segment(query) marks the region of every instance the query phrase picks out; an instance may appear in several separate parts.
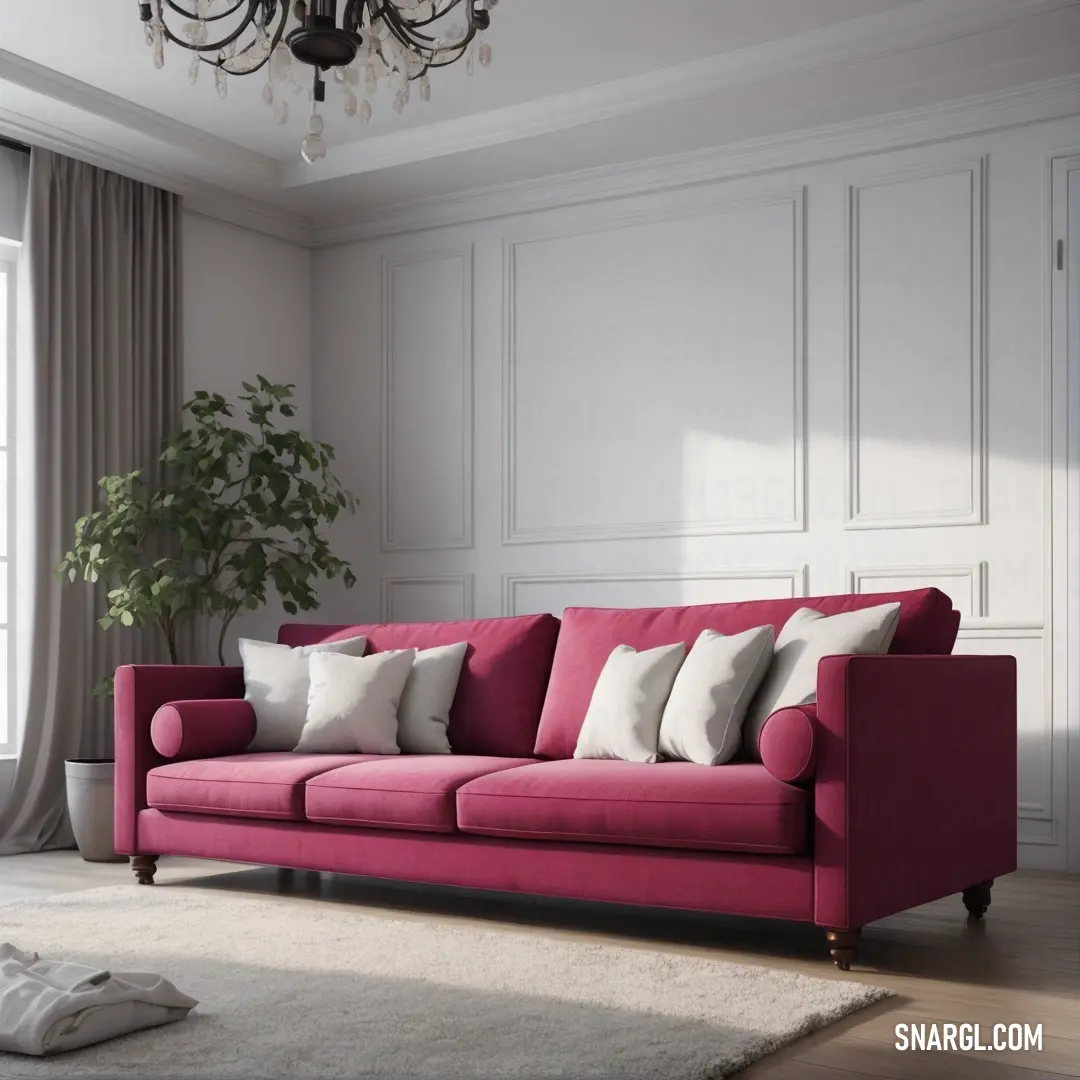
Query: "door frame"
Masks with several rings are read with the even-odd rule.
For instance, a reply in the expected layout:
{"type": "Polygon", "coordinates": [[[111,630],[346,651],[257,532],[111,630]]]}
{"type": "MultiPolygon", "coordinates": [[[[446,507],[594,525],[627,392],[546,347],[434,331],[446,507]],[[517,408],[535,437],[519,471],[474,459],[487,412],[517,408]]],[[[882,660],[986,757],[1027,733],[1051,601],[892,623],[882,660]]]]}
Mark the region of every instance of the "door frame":
{"type": "Polygon", "coordinates": [[[1052,457],[1054,477],[1051,520],[1052,542],[1050,609],[1054,665],[1061,678],[1055,678],[1054,698],[1064,702],[1066,759],[1064,775],[1066,789],[1064,835],[1066,869],[1080,874],[1080,151],[1055,155],[1049,159],[1047,293],[1050,372],[1049,398],[1052,457]]]}

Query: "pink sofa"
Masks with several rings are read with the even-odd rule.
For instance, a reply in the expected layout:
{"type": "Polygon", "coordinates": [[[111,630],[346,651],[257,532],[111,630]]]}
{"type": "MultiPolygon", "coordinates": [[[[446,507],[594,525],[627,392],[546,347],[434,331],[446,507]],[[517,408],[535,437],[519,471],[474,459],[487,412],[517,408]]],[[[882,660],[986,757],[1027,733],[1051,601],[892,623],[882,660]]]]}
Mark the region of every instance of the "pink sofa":
{"type": "Polygon", "coordinates": [[[847,971],[862,924],[959,891],[976,919],[988,907],[991,881],[1016,867],[1016,689],[1013,657],[950,656],[960,618],[945,595],[930,589],[903,593],[795,599],[657,609],[567,609],[562,620],[546,615],[449,623],[358,626],[284,625],[278,640],[291,646],[366,633],[371,650],[470,642],[450,720],[452,755],[376,756],[245,752],[255,728],[239,668],[134,666],[119,668],[116,681],[116,843],[143,884],[151,883],[159,854],[193,856],[465,887],[812,922],[826,929],[832,958],[847,971]],[[676,762],[652,764],[572,759],[574,746],[599,672],[615,644],[645,648],[694,639],[705,627],[730,634],[769,622],[778,629],[796,608],[807,605],[830,613],[900,600],[901,618],[889,656],[828,656],[819,665],[817,705],[773,713],[762,732],[761,757],[716,767],[676,762]]]}

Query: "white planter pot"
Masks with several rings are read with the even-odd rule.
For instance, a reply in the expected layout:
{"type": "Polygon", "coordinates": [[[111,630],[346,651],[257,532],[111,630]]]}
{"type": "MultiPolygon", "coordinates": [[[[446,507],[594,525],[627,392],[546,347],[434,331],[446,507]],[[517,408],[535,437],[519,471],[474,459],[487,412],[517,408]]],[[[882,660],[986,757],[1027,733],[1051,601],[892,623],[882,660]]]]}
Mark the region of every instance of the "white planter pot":
{"type": "Polygon", "coordinates": [[[114,778],[115,762],[111,759],[70,759],[65,762],[67,799],[69,813],[73,831],[82,859],[94,862],[120,862],[126,860],[126,856],[116,854],[114,844],[114,778]]]}

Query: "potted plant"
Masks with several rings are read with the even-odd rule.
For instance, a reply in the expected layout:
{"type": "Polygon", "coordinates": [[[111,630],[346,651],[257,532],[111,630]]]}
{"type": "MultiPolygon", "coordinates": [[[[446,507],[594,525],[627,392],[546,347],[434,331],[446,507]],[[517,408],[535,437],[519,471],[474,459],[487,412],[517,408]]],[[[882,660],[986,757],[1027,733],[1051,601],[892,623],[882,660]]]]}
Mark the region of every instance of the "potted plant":
{"type": "MultiPolygon", "coordinates": [[[[145,484],[140,471],[101,478],[102,507],[75,522],[73,544],[57,571],[101,590],[108,608],[98,621],[102,628],[154,625],[160,630],[170,663],[198,658],[181,656],[184,629],[207,617],[218,620],[217,659],[223,665],[226,634],[237,614],[262,607],[272,586],[289,615],[318,608],[317,581],[340,578],[350,589],[356,580],[349,563],[333,555],[324,531],[344,511],[354,511],[356,501],[333,474],[334,449],[295,430],[278,428],[278,420],[294,418],[293,388],[258,376],[256,384],[244,382],[239,401],[246,423],[233,424],[236,407],[220,394],[199,390],[183,406],[188,422],[164,441],[160,459],[165,479],[158,487],[145,484]]],[[[112,761],[67,761],[68,804],[76,839],[84,859],[112,858],[112,761]]],[[[111,676],[93,691],[111,695],[111,676]]]]}

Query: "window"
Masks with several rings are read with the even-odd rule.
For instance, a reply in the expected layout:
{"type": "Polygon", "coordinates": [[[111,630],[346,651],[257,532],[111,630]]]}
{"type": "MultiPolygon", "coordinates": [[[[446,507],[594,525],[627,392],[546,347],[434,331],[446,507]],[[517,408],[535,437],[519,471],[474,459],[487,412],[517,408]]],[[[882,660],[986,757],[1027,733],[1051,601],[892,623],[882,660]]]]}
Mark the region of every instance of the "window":
{"type": "Polygon", "coordinates": [[[15,754],[18,723],[15,705],[15,635],[12,628],[14,568],[12,531],[15,517],[13,509],[15,467],[13,389],[15,365],[17,260],[19,245],[0,240],[0,756],[15,754]]]}

